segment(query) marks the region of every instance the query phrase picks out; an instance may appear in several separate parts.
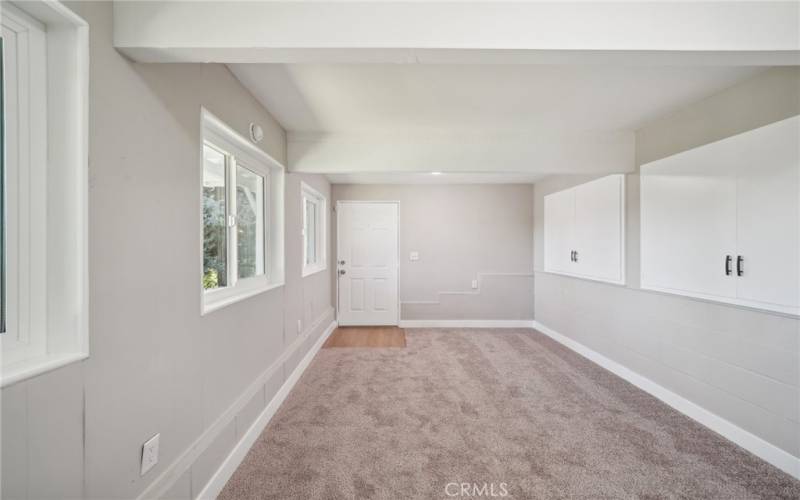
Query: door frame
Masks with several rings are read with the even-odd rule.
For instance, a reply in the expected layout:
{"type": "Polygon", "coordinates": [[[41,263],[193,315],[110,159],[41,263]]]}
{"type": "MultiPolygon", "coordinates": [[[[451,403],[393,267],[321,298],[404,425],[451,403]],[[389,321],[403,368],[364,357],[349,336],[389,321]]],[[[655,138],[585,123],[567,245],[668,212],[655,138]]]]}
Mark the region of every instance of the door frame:
{"type": "Polygon", "coordinates": [[[400,239],[401,235],[400,228],[400,200],[336,200],[335,204],[336,220],[336,226],[335,230],[336,240],[336,256],[333,268],[334,276],[336,318],[338,323],[340,316],[339,287],[339,268],[340,222],[340,211],[339,209],[341,204],[393,204],[397,205],[397,245],[396,249],[397,255],[397,315],[395,321],[395,326],[399,326],[401,314],[400,287],[400,239]]]}

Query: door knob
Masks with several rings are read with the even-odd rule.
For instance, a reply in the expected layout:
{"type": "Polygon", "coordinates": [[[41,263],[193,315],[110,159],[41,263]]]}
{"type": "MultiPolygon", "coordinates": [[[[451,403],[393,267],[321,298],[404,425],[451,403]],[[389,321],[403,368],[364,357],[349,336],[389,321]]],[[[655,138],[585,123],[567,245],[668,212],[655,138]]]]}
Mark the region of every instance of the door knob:
{"type": "Polygon", "coordinates": [[[340,265],[342,265],[346,264],[345,260],[342,260],[338,261],[339,266],[340,265]]]}
{"type": "Polygon", "coordinates": [[[342,275],[346,274],[346,270],[342,269],[337,272],[339,273],[337,274],[342,275]]]}

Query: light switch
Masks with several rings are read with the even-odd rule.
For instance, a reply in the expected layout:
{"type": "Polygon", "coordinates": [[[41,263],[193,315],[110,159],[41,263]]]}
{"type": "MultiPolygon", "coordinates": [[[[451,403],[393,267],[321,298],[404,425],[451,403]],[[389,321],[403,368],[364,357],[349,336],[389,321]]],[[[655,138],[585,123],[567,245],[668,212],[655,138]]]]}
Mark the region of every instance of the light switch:
{"type": "Polygon", "coordinates": [[[413,251],[411,252],[410,253],[410,258],[409,256],[410,261],[418,261],[419,259],[419,254],[417,251],[413,251]]]}
{"type": "Polygon", "coordinates": [[[141,470],[140,474],[142,476],[158,463],[160,432],[143,444],[142,451],[141,470]]]}

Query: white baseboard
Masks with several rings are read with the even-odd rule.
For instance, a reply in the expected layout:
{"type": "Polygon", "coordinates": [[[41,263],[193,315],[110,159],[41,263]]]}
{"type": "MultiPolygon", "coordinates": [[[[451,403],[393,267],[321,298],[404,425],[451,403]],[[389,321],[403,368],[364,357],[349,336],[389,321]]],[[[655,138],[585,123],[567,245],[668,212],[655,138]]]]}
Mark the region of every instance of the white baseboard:
{"type": "Polygon", "coordinates": [[[558,342],[652,395],[668,405],[712,430],[771,464],[800,480],[800,459],[700,406],[640,375],[620,364],[552,329],[537,321],[533,321],[534,328],[558,342]]]}
{"type": "Polygon", "coordinates": [[[334,319],[314,345],[303,358],[272,399],[235,446],[203,489],[196,497],[198,499],[209,500],[217,497],[263,431],[278,409],[302,375],[324,343],[338,325],[334,319]]]}
{"type": "Polygon", "coordinates": [[[533,328],[534,320],[400,320],[400,328],[533,328]]]}

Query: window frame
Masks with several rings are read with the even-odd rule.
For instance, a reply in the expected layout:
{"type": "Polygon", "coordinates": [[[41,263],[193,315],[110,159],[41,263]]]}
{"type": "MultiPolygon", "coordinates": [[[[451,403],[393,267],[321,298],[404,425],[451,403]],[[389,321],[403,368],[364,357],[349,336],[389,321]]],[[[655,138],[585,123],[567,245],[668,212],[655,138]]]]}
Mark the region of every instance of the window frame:
{"type": "Polygon", "coordinates": [[[303,249],[302,278],[322,271],[327,270],[327,198],[321,193],[306,183],[301,181],[301,207],[302,227],[301,232],[303,249]],[[315,247],[317,259],[314,263],[308,263],[308,229],[306,226],[308,220],[307,213],[308,201],[314,205],[317,216],[315,219],[315,247]]]}
{"type": "Polygon", "coordinates": [[[198,283],[201,295],[201,314],[204,315],[227,306],[284,285],[282,235],[283,166],[204,108],[201,108],[202,136],[200,143],[200,240],[200,270],[198,283]],[[205,289],[202,282],[204,271],[204,260],[203,180],[205,165],[204,149],[206,145],[225,155],[226,231],[226,286],[213,289],[205,289]],[[238,244],[236,231],[237,225],[231,221],[235,216],[237,197],[236,172],[238,165],[262,177],[264,190],[263,223],[264,274],[239,279],[237,254],[238,244]]]}
{"type": "Polygon", "coordinates": [[[58,1],[32,0],[13,4],[4,1],[0,6],[4,23],[12,31],[19,33],[13,24],[21,24],[22,30],[31,28],[26,58],[18,66],[27,75],[5,76],[19,82],[27,76],[30,81],[21,84],[30,90],[27,117],[21,116],[17,135],[19,150],[9,162],[7,140],[3,161],[7,173],[13,169],[16,178],[5,184],[6,250],[6,293],[8,320],[16,313],[19,322],[0,335],[1,358],[0,387],[5,387],[29,378],[87,358],[89,354],[88,301],[88,136],[89,28],[86,22],[58,1]],[[37,29],[42,32],[41,36],[33,34],[37,29]]]}
{"type": "Polygon", "coordinates": [[[9,113],[4,118],[13,120],[14,125],[4,127],[5,134],[15,130],[17,140],[13,141],[4,136],[5,154],[10,157],[5,171],[8,191],[6,200],[7,218],[4,224],[8,239],[17,243],[6,248],[9,273],[5,276],[8,294],[5,298],[7,331],[3,336],[3,362],[13,364],[46,354],[46,256],[45,249],[47,233],[46,203],[47,177],[47,125],[46,28],[44,24],[12,6],[4,6],[3,23],[16,33],[14,47],[18,50],[12,59],[9,54],[4,55],[4,64],[17,63],[14,72],[9,71],[7,76],[14,79],[13,89],[4,87],[4,92],[14,91],[11,101],[4,95],[4,102],[16,102],[14,108],[4,110],[9,113]],[[17,59],[23,52],[28,58],[17,59]]]}

